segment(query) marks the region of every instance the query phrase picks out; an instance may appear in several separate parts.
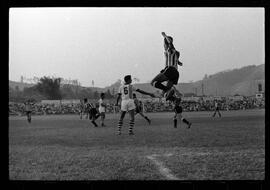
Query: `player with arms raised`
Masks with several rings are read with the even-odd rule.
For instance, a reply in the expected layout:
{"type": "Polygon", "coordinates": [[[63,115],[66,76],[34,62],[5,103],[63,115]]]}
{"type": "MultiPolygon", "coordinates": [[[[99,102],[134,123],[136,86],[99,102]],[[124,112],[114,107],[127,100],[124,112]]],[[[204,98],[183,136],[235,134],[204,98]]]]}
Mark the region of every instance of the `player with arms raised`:
{"type": "Polygon", "coordinates": [[[164,47],[165,53],[164,51],[165,59],[165,68],[161,70],[159,74],[150,82],[152,86],[162,90],[164,95],[165,95],[166,100],[167,100],[172,96],[174,91],[170,89],[178,83],[179,75],[178,69],[178,65],[182,66],[183,64],[178,60],[180,56],[180,52],[176,50],[173,44],[173,38],[169,36],[168,36],[163,32],[162,31],[162,35],[164,38],[164,47]],[[164,82],[167,81],[167,85],[166,86],[161,83],[164,82]]]}
{"type": "Polygon", "coordinates": [[[132,82],[131,75],[126,75],[124,78],[124,84],[120,86],[115,106],[118,106],[118,101],[119,103],[120,98],[122,98],[121,105],[121,113],[120,118],[118,124],[118,135],[121,135],[121,129],[123,124],[123,120],[125,116],[126,112],[129,112],[130,117],[129,128],[129,135],[134,135],[133,131],[134,123],[135,107],[136,109],[133,97],[133,91],[136,91],[143,94],[148,95],[152,97],[155,97],[155,95],[151,93],[149,93],[139,89],[137,89],[131,84],[132,82]]]}

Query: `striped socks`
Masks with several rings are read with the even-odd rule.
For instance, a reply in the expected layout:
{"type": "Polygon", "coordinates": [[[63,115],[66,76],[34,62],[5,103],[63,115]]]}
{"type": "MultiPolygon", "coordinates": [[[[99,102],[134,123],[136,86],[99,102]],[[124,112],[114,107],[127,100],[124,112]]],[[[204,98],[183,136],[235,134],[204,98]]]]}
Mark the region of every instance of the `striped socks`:
{"type": "Polygon", "coordinates": [[[134,121],[132,120],[130,120],[129,126],[130,124],[129,129],[129,135],[133,135],[134,133],[133,134],[134,121]]]}

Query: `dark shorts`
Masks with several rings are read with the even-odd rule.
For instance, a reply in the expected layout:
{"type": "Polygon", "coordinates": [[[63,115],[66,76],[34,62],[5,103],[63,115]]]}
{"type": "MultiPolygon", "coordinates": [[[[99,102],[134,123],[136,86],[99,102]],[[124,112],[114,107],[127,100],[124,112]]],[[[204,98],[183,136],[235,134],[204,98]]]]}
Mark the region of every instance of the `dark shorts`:
{"type": "Polygon", "coordinates": [[[142,108],[138,106],[138,108],[136,105],[136,111],[135,109],[136,113],[140,113],[142,110],[142,108]]]}
{"type": "Polygon", "coordinates": [[[32,111],[26,111],[26,113],[27,115],[32,113],[32,111]]]}
{"type": "Polygon", "coordinates": [[[91,108],[89,112],[91,116],[92,115],[96,115],[98,113],[96,108],[91,108]]]}
{"type": "Polygon", "coordinates": [[[176,85],[178,83],[179,77],[179,73],[175,67],[169,66],[171,67],[168,67],[162,70],[161,73],[162,73],[171,81],[176,85]]]}
{"type": "Polygon", "coordinates": [[[182,107],[180,106],[175,106],[174,111],[175,109],[175,113],[178,113],[176,114],[181,113],[182,113],[182,107]]]}

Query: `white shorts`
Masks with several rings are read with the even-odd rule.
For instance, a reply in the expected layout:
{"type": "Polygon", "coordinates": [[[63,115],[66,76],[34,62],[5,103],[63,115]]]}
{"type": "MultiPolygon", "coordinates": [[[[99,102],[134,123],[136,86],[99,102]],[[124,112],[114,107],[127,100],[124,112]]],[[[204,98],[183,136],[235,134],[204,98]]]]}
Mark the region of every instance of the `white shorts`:
{"type": "Polygon", "coordinates": [[[105,112],[105,107],[99,107],[99,111],[100,113],[105,112]]]}
{"type": "Polygon", "coordinates": [[[122,100],[121,105],[121,110],[123,111],[127,111],[134,110],[136,108],[135,105],[134,100],[133,99],[129,99],[127,100],[122,100]]]}

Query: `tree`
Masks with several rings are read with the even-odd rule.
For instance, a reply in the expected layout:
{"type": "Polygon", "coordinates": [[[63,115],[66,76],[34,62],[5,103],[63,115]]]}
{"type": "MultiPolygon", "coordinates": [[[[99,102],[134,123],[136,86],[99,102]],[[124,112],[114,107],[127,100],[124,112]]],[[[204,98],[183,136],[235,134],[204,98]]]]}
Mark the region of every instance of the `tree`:
{"type": "Polygon", "coordinates": [[[107,91],[105,95],[107,99],[108,98],[109,99],[113,97],[112,94],[111,94],[109,89],[107,89],[107,91]]]}
{"type": "Polygon", "coordinates": [[[62,97],[66,99],[71,99],[75,97],[75,95],[70,86],[65,84],[65,85],[62,86],[61,91],[62,97]]]}
{"type": "Polygon", "coordinates": [[[44,77],[40,79],[36,87],[39,92],[47,98],[52,100],[55,99],[60,99],[62,98],[60,89],[60,85],[61,79],[59,78],[51,78],[44,76],[44,77]]]}
{"type": "Polygon", "coordinates": [[[99,98],[99,94],[96,90],[94,93],[94,98],[97,99],[99,98]]]}

